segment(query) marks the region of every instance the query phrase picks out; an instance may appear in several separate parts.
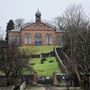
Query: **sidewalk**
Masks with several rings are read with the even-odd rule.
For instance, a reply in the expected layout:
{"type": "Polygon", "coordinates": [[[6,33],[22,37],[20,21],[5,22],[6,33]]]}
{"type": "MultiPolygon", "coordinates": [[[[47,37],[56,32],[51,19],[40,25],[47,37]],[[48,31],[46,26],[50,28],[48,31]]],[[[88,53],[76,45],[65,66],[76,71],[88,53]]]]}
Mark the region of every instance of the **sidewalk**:
{"type": "MultiPolygon", "coordinates": [[[[30,87],[26,87],[28,88],[24,90],[67,90],[67,88],[66,87],[62,87],[50,86],[34,86],[30,87]]],[[[69,90],[80,90],[80,87],[69,87],[69,90]]]]}
{"type": "Polygon", "coordinates": [[[28,87],[24,90],[47,90],[45,88],[40,86],[41,87],[37,86],[31,86],[33,87],[28,87]]]}

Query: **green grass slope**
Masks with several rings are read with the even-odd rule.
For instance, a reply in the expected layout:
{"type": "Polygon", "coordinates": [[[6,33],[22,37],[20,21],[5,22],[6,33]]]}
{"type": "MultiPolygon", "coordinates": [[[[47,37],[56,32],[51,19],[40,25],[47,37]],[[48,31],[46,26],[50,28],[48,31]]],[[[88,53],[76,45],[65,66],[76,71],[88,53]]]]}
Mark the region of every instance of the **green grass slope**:
{"type": "Polygon", "coordinates": [[[34,58],[31,60],[30,60],[29,64],[31,65],[35,72],[36,71],[39,77],[40,76],[52,76],[54,72],[56,72],[61,73],[60,69],[59,69],[57,61],[56,63],[56,58],[54,57],[49,57],[45,59],[47,60],[43,62],[45,63],[41,64],[41,62],[40,58],[34,58]]]}
{"type": "Polygon", "coordinates": [[[36,54],[44,53],[48,53],[54,50],[55,46],[51,45],[47,45],[43,46],[23,46],[19,47],[20,51],[23,53],[27,54],[27,55],[31,53],[36,54]]]}
{"type": "MultiPolygon", "coordinates": [[[[47,57],[43,64],[41,64],[41,59],[39,58],[33,58],[29,60],[29,64],[31,68],[32,67],[33,70],[37,72],[38,76],[52,76],[54,72],[58,72],[56,73],[61,74],[62,73],[60,69],[59,70],[58,62],[57,62],[55,57],[47,57]]],[[[55,47],[59,47],[58,46],[50,45],[46,45],[44,46],[23,46],[19,47],[20,51],[25,54],[28,55],[35,54],[48,53],[54,50],[55,47]]],[[[31,70],[26,68],[26,69],[23,70],[23,74],[26,75],[27,75],[31,74],[31,70]]]]}

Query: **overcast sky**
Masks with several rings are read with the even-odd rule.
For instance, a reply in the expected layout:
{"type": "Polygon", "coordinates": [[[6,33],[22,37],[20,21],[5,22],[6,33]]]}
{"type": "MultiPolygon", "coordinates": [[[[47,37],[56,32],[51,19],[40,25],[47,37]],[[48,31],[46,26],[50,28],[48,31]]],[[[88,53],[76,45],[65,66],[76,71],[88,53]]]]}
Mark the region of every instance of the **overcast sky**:
{"type": "Polygon", "coordinates": [[[35,13],[39,7],[39,9],[42,15],[42,19],[45,20],[54,20],[52,19],[63,14],[65,10],[65,8],[72,4],[81,4],[85,10],[86,13],[90,15],[90,0],[0,0],[0,27],[5,30],[7,22],[11,19],[16,20],[14,19],[21,18],[25,19],[26,22],[34,21],[35,17],[34,18],[35,13]]]}

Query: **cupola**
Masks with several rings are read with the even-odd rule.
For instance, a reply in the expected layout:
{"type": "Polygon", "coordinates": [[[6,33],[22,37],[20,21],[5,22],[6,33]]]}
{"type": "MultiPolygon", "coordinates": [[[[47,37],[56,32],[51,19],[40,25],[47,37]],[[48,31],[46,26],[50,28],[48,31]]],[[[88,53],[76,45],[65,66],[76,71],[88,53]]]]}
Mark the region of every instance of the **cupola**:
{"type": "Polygon", "coordinates": [[[36,22],[40,22],[41,20],[41,14],[39,10],[40,9],[38,9],[35,15],[36,19],[36,22]]]}

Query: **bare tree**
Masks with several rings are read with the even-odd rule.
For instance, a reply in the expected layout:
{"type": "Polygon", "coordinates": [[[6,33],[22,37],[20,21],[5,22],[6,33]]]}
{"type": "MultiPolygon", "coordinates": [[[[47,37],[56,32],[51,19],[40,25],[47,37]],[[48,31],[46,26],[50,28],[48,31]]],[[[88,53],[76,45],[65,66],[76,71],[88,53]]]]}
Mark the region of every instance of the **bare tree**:
{"type": "Polygon", "coordinates": [[[24,21],[24,19],[20,18],[21,19],[16,19],[15,22],[15,26],[20,27],[21,27],[24,21]]]}
{"type": "Polygon", "coordinates": [[[16,83],[17,83],[20,78],[21,74],[22,76],[22,71],[23,69],[28,67],[28,61],[25,59],[23,59],[22,55],[19,51],[17,47],[15,47],[12,43],[10,46],[9,44],[7,48],[0,48],[0,70],[4,73],[6,77],[6,81],[7,85],[12,85],[16,83]]]}
{"type": "Polygon", "coordinates": [[[54,23],[57,29],[58,28],[60,30],[64,30],[66,23],[66,18],[65,20],[64,16],[59,16],[55,18],[54,23]]]}
{"type": "MultiPolygon", "coordinates": [[[[65,31],[64,38],[63,36],[64,46],[63,44],[64,53],[67,58],[67,62],[70,70],[74,72],[77,76],[80,84],[82,80],[82,79],[80,75],[82,73],[87,74],[88,72],[88,68],[89,70],[88,66],[90,65],[89,60],[90,59],[89,56],[90,50],[89,52],[90,46],[90,39],[89,41],[90,35],[89,23],[88,20],[84,17],[86,17],[82,8],[81,5],[72,5],[68,7],[65,12],[62,19],[63,19],[62,25],[61,22],[59,19],[57,20],[58,24],[57,23],[58,27],[62,27],[59,25],[61,25],[65,28],[63,28],[65,31]]],[[[88,82],[88,81],[89,80],[85,81],[88,82]]],[[[86,90],[88,90],[87,88],[86,90]]]]}

